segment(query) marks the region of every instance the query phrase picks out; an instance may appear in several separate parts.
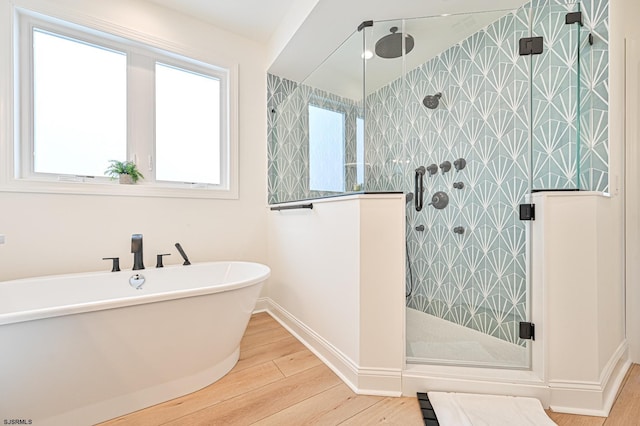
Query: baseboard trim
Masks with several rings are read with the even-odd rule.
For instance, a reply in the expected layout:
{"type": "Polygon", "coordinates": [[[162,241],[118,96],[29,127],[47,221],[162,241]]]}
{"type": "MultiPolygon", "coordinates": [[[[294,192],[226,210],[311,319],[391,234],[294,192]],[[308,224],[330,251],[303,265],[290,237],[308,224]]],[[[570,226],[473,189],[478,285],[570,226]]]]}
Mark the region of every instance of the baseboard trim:
{"type": "Polygon", "coordinates": [[[529,371],[481,368],[426,365],[409,365],[403,373],[403,395],[414,395],[418,392],[436,391],[504,395],[537,398],[545,408],[549,406],[549,388],[537,375],[529,371]]]}
{"type": "Polygon", "coordinates": [[[520,396],[538,398],[544,406],[561,413],[607,417],[614,403],[617,393],[631,364],[628,354],[628,344],[626,340],[621,343],[602,370],[598,381],[591,382],[579,381],[550,381],[546,383],[533,372],[518,370],[496,370],[481,368],[417,365],[407,366],[404,370],[363,368],[272,300],[266,297],[259,299],[254,312],[266,312],[270,315],[299,340],[335,373],[357,394],[388,396],[412,395],[429,390],[520,396]]]}
{"type": "Polygon", "coordinates": [[[269,304],[269,298],[265,297],[261,297],[257,299],[255,307],[253,313],[256,314],[254,313],[268,312],[269,304]]]}
{"type": "Polygon", "coordinates": [[[400,397],[402,394],[402,369],[384,369],[358,368],[358,389],[357,393],[367,395],[400,397]]]}
{"type": "Polygon", "coordinates": [[[549,386],[551,393],[551,402],[550,407],[553,411],[571,414],[607,417],[614,403],[618,391],[631,364],[628,354],[628,343],[625,339],[618,347],[605,366],[597,382],[563,381],[550,381],[549,386]]]}
{"type": "Polygon", "coordinates": [[[258,299],[254,313],[261,312],[268,313],[321,360],[355,393],[364,395],[387,396],[402,396],[401,388],[402,370],[366,368],[361,367],[336,347],[315,332],[282,307],[268,297],[258,299]]]}
{"type": "Polygon", "coordinates": [[[279,305],[270,299],[266,300],[268,307],[264,310],[269,314],[320,359],[350,387],[354,392],[358,393],[357,382],[357,368],[355,363],[334,346],[304,324],[279,305]]]}

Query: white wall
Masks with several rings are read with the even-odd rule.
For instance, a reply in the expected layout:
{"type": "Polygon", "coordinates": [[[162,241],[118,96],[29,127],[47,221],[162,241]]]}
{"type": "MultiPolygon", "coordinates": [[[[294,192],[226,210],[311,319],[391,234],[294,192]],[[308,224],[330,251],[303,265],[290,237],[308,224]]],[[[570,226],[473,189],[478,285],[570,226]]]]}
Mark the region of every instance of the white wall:
{"type": "Polygon", "coordinates": [[[320,0],[297,0],[291,4],[291,6],[270,38],[267,47],[267,64],[269,65],[273,63],[287,46],[298,30],[309,16],[320,0]]]}
{"type": "MultiPolygon", "coordinates": [[[[132,233],[144,233],[145,265],[154,266],[156,253],[172,253],[166,264],[180,263],[180,258],[172,244],[180,241],[191,260],[239,259],[266,262],[266,112],[266,55],[264,46],[222,30],[200,21],[143,1],[131,0],[55,0],[18,0],[16,4],[35,8],[68,20],[74,18],[120,28],[139,39],[163,40],[199,59],[239,64],[239,200],[216,200],[20,193],[0,192],[0,234],[6,235],[6,245],[0,245],[0,280],[49,274],[110,269],[103,257],[120,256],[123,268],[131,267],[130,238],[132,233]]],[[[11,142],[12,135],[7,132],[12,110],[10,69],[12,38],[11,0],[0,0],[0,137],[3,143],[11,142]]]]}
{"type": "Polygon", "coordinates": [[[626,293],[627,335],[631,359],[636,363],[640,362],[640,261],[640,187],[640,119],[640,83],[640,28],[637,24],[637,20],[640,15],[640,2],[633,0],[611,0],[610,8],[611,20],[611,99],[610,104],[611,142],[624,147],[626,164],[624,185],[626,224],[626,293]]]}
{"type": "Polygon", "coordinates": [[[532,288],[543,290],[543,330],[537,330],[534,345],[544,345],[545,378],[550,390],[550,405],[555,411],[604,416],[608,414],[619,386],[629,365],[627,358],[624,325],[622,270],[619,266],[621,255],[621,233],[614,230],[620,224],[610,220],[616,205],[614,199],[602,194],[587,192],[550,192],[533,194],[532,200],[536,206],[536,218],[532,227],[532,245],[536,255],[532,260],[532,288]]]}
{"type": "Polygon", "coordinates": [[[359,269],[359,215],[358,204],[347,198],[340,198],[326,202],[314,200],[314,210],[295,210],[269,213],[269,264],[272,268],[268,296],[290,314],[334,346],[356,364],[359,357],[359,269]]]}
{"type": "Polygon", "coordinates": [[[266,308],[333,368],[357,393],[401,395],[401,373],[404,362],[404,194],[382,194],[377,195],[359,195],[313,200],[314,210],[294,210],[269,213],[269,264],[272,268],[266,308]]]}

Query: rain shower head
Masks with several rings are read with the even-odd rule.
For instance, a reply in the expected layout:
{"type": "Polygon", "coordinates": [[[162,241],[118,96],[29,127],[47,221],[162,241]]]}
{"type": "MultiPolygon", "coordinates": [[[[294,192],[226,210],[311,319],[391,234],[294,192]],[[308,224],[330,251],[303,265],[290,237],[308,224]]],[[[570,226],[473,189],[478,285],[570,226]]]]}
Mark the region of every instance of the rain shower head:
{"type": "Polygon", "coordinates": [[[376,55],[382,58],[391,59],[400,57],[403,53],[402,49],[403,43],[403,37],[404,39],[404,53],[407,54],[414,48],[414,38],[408,34],[403,35],[403,32],[398,32],[398,27],[390,27],[391,34],[384,36],[377,41],[375,45],[375,51],[376,55]]]}
{"type": "Polygon", "coordinates": [[[433,95],[427,95],[423,100],[423,102],[424,106],[430,109],[434,109],[438,107],[440,98],[441,98],[443,93],[439,92],[433,95]]]}

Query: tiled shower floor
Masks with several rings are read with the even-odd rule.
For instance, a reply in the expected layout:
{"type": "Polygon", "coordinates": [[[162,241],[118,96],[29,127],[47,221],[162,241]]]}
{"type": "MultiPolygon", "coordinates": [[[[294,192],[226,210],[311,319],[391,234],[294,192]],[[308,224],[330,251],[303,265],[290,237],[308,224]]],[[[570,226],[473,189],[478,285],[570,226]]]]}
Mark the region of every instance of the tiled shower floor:
{"type": "Polygon", "coordinates": [[[528,349],[436,317],[411,308],[407,308],[406,327],[406,334],[407,338],[406,351],[407,361],[413,363],[429,363],[490,366],[514,368],[523,368],[528,366],[528,349]]]}

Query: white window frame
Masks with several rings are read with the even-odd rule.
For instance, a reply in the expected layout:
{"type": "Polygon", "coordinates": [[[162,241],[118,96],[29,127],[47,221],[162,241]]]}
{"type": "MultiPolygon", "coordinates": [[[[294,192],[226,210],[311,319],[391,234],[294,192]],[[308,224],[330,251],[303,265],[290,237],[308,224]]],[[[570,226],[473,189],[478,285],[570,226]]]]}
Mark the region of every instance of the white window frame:
{"type": "Polygon", "coordinates": [[[312,188],[311,185],[312,172],[311,153],[311,143],[312,139],[311,126],[309,123],[309,181],[308,185],[311,192],[325,192],[340,193],[345,192],[346,180],[345,160],[346,138],[346,124],[347,116],[344,111],[334,108],[319,105],[311,101],[307,106],[308,121],[311,121],[312,108],[328,112],[339,115],[341,118],[342,131],[341,140],[341,151],[342,155],[341,162],[341,167],[342,171],[341,178],[342,189],[328,189],[312,188]]]}
{"type": "Polygon", "coordinates": [[[146,36],[140,42],[126,29],[108,25],[104,28],[89,28],[88,23],[82,26],[48,17],[32,11],[16,8],[14,12],[14,35],[12,64],[13,102],[12,145],[8,140],[0,145],[1,163],[4,173],[0,172],[0,191],[92,194],[172,197],[187,198],[211,198],[238,199],[237,89],[237,64],[213,64],[194,58],[193,52],[184,52],[167,42],[146,36]],[[127,160],[134,160],[145,177],[135,185],[121,185],[105,176],[94,177],[35,173],[33,162],[33,98],[32,37],[33,27],[127,54],[127,160]],[[219,185],[200,183],[155,181],[155,80],[148,75],[153,76],[156,62],[219,79],[220,83],[221,114],[220,161],[221,181],[219,185]],[[141,65],[145,71],[138,72],[141,65]]]}

